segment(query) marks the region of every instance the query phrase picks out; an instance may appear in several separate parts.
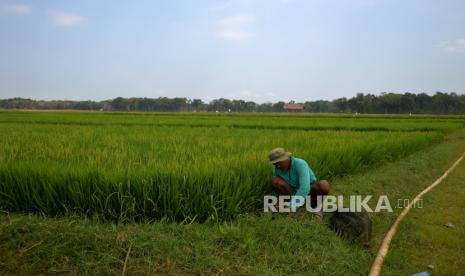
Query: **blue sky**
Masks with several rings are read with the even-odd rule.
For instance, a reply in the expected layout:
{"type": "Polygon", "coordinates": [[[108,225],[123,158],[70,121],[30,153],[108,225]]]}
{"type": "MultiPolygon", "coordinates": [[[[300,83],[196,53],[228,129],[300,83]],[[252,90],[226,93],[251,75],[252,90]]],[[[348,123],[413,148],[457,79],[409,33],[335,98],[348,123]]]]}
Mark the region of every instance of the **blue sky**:
{"type": "Polygon", "coordinates": [[[70,0],[56,1],[0,1],[0,98],[19,97],[42,99],[102,100],[118,97],[177,97],[200,98],[206,101],[221,97],[262,102],[285,100],[303,101],[354,96],[358,92],[379,94],[384,91],[391,92],[433,93],[437,91],[465,93],[465,1],[409,0],[303,0],[141,1],[70,0]]]}

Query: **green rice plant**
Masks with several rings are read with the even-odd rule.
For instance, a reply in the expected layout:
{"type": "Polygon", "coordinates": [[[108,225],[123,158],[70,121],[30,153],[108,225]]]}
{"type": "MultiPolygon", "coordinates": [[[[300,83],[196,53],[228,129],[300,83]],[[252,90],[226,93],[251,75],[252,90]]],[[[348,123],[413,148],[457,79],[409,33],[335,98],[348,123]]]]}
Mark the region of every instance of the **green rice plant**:
{"type": "Polygon", "coordinates": [[[420,115],[414,116],[392,115],[339,115],[299,114],[248,114],[184,113],[114,113],[92,112],[19,112],[6,111],[0,113],[0,123],[17,123],[26,124],[30,123],[54,125],[75,125],[104,126],[111,125],[127,127],[128,126],[169,126],[176,127],[180,126],[197,127],[227,127],[255,129],[288,129],[311,130],[341,130],[364,131],[438,131],[447,132],[465,126],[465,116],[430,116],[420,115]]]}
{"type": "MultiPolygon", "coordinates": [[[[271,149],[280,145],[306,160],[319,178],[341,177],[415,152],[441,139],[446,128],[447,132],[456,127],[457,121],[441,130],[437,123],[421,122],[423,129],[419,130],[409,123],[404,123],[405,132],[395,128],[391,131],[303,130],[293,121],[285,123],[282,119],[296,119],[301,123],[312,124],[311,117],[241,116],[222,116],[150,115],[111,115],[94,113],[42,113],[1,113],[0,134],[0,208],[13,211],[41,213],[48,216],[76,215],[94,218],[99,220],[126,221],[140,221],[164,219],[174,221],[210,221],[229,220],[242,213],[258,211],[261,207],[264,194],[272,192],[269,184],[272,169],[267,160],[267,153],[271,149]],[[150,124],[151,120],[159,119],[183,124],[166,126],[162,123],[150,124]],[[281,129],[276,126],[265,127],[272,119],[284,123],[281,129]],[[218,126],[209,126],[207,119],[218,120],[218,126]],[[232,122],[247,127],[236,127],[232,122]]],[[[323,117],[319,123],[337,126],[354,123],[346,118],[323,117]]],[[[380,120],[379,125],[396,126],[387,119],[368,119],[380,120]]],[[[368,121],[356,127],[370,127],[368,121]]]]}

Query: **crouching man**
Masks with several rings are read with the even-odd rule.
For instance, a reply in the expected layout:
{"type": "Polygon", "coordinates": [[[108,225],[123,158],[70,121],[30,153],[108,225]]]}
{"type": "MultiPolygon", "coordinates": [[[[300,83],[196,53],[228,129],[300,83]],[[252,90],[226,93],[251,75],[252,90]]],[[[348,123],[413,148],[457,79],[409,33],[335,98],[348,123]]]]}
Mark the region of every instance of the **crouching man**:
{"type": "MultiPolygon", "coordinates": [[[[278,196],[279,195],[299,196],[306,198],[310,193],[311,207],[315,208],[317,204],[317,197],[328,195],[330,189],[328,181],[324,180],[317,181],[313,172],[305,160],[292,156],[291,152],[287,152],[282,148],[276,148],[269,152],[269,162],[274,166],[272,180],[272,185],[278,196]]],[[[291,208],[297,207],[298,203],[296,198],[292,197],[290,203],[291,208]]],[[[320,212],[313,213],[320,219],[322,218],[323,214],[320,210],[320,212]]]]}

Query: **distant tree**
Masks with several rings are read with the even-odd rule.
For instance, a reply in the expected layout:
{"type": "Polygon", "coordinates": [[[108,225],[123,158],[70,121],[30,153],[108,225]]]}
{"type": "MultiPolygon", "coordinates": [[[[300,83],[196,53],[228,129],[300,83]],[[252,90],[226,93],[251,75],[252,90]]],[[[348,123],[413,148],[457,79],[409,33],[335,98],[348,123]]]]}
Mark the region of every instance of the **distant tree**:
{"type": "Polygon", "coordinates": [[[401,94],[400,103],[400,113],[414,113],[416,109],[415,102],[415,95],[410,93],[406,93],[402,95],[401,94]]]}
{"type": "Polygon", "coordinates": [[[271,103],[262,103],[264,104],[260,104],[256,106],[256,111],[259,112],[272,112],[273,110],[273,104],[271,103]]]}
{"type": "Polygon", "coordinates": [[[348,103],[347,98],[343,97],[344,98],[335,99],[333,102],[334,105],[336,109],[336,112],[340,112],[345,113],[349,111],[349,107],[348,103]]]}
{"type": "Polygon", "coordinates": [[[272,112],[282,112],[284,111],[284,107],[285,103],[283,101],[279,101],[281,102],[278,102],[272,105],[272,112]]]}
{"type": "Polygon", "coordinates": [[[382,113],[389,113],[394,114],[399,113],[400,109],[401,95],[399,94],[391,93],[387,93],[383,92],[379,98],[380,98],[380,104],[381,108],[385,111],[382,113]]]}
{"type": "Polygon", "coordinates": [[[130,109],[128,102],[128,99],[122,98],[123,97],[118,97],[114,99],[113,99],[112,103],[111,101],[112,110],[119,111],[129,111],[130,109]]]}
{"type": "Polygon", "coordinates": [[[203,111],[204,109],[204,104],[202,100],[200,99],[194,99],[193,101],[192,99],[191,105],[194,111],[203,111]]]}
{"type": "MultiPolygon", "coordinates": [[[[20,98],[0,99],[0,108],[9,109],[65,109],[88,110],[123,111],[177,112],[182,111],[208,111],[213,112],[217,111],[224,112],[284,112],[284,102],[258,104],[252,101],[236,100],[231,100],[223,98],[213,100],[208,104],[199,99],[175,98],[160,97],[156,98],[129,98],[117,97],[117,98],[98,102],[92,101],[48,101],[20,98]]],[[[341,98],[330,101],[322,100],[304,102],[304,111],[316,113],[326,112],[337,113],[357,112],[364,113],[387,113],[391,114],[402,113],[461,114],[465,114],[465,95],[460,95],[454,92],[445,93],[437,91],[432,97],[425,93],[415,94],[407,92],[403,94],[382,92],[379,96],[371,94],[358,93],[354,98],[341,98]]]]}

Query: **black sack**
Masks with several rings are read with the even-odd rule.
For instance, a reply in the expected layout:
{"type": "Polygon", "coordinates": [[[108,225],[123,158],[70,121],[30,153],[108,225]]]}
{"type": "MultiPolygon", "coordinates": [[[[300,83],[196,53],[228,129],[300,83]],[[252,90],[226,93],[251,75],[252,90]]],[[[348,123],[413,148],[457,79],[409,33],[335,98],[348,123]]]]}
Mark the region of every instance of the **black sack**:
{"type": "Polygon", "coordinates": [[[372,222],[367,213],[363,212],[344,212],[334,211],[330,220],[330,228],[334,230],[338,235],[345,239],[365,245],[369,245],[371,238],[372,226],[372,222]]]}

